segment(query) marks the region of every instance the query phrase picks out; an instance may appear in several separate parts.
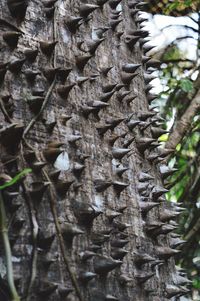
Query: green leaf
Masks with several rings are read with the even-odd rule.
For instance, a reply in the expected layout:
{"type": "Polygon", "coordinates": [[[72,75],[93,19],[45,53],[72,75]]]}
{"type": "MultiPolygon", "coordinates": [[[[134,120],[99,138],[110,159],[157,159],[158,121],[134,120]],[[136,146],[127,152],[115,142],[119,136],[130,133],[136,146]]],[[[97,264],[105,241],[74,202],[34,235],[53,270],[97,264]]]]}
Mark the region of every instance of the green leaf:
{"type": "Polygon", "coordinates": [[[33,169],[28,168],[26,169],[25,169],[18,174],[13,178],[12,179],[11,181],[5,183],[4,185],[0,186],[0,190],[2,190],[6,188],[7,187],[9,187],[13,185],[17,182],[24,176],[33,171],[31,170],[33,169]]]}
{"type": "Polygon", "coordinates": [[[189,92],[193,90],[193,82],[191,80],[187,79],[182,79],[180,82],[180,86],[183,91],[185,92],[189,92]]]}
{"type": "Polygon", "coordinates": [[[166,142],[168,140],[169,134],[164,134],[160,136],[158,140],[160,142],[166,142]]]}

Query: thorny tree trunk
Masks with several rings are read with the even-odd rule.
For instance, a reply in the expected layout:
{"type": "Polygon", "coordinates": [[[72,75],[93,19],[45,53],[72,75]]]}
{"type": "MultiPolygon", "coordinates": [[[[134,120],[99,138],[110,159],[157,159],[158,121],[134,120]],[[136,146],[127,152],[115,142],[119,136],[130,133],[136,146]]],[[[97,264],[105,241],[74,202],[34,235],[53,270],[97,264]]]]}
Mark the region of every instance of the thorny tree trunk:
{"type": "Polygon", "coordinates": [[[96,0],[98,6],[77,0],[66,1],[58,0],[30,1],[18,0],[2,0],[0,5],[1,17],[1,103],[0,119],[1,123],[1,184],[9,179],[5,175],[13,176],[30,166],[33,171],[22,181],[3,191],[1,203],[4,203],[7,217],[12,256],[11,258],[3,240],[1,242],[1,265],[0,300],[18,300],[13,294],[13,289],[8,281],[8,276],[12,277],[12,271],[6,271],[6,257],[12,260],[15,284],[21,300],[89,300],[93,301],[114,300],[163,300],[183,294],[187,291],[182,285],[187,281],[176,272],[173,257],[179,251],[174,248],[180,243],[178,238],[170,233],[175,227],[171,220],[176,214],[178,209],[168,210],[163,208],[169,207],[162,196],[165,191],[162,187],[162,179],[170,172],[163,167],[160,174],[158,162],[167,155],[169,151],[158,152],[154,138],[158,138],[161,133],[158,126],[160,119],[148,105],[154,96],[149,93],[150,70],[158,63],[141,56],[148,49],[142,46],[148,33],[142,29],[142,20],[138,12],[140,5],[136,5],[136,1],[96,0]]]}

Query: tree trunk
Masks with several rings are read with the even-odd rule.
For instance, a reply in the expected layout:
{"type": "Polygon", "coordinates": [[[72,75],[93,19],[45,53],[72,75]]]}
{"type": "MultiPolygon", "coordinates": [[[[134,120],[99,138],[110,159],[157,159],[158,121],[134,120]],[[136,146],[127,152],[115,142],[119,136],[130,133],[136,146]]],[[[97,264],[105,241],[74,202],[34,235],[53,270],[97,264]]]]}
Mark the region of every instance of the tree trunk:
{"type": "Polygon", "coordinates": [[[1,230],[8,227],[8,234],[11,247],[12,257],[8,253],[4,239],[1,243],[1,279],[0,300],[19,300],[15,295],[8,279],[12,277],[12,270],[9,270],[5,259],[12,260],[15,284],[20,300],[33,301],[44,300],[77,300],[82,301],[127,300],[165,300],[185,293],[184,289],[177,285],[177,274],[172,256],[180,251],[171,248],[169,232],[174,228],[173,223],[167,223],[172,216],[172,211],[163,211],[168,206],[161,196],[165,193],[157,163],[160,157],[153,138],[159,136],[155,128],[159,120],[154,111],[149,109],[148,101],[152,98],[145,83],[144,72],[151,72],[151,66],[158,63],[142,58],[142,45],[147,33],[139,26],[142,21],[134,1],[123,1],[120,5],[118,0],[100,0],[96,1],[99,6],[76,0],[67,1],[53,0],[36,1],[2,0],[0,5],[1,17],[1,103],[0,119],[1,123],[1,184],[8,181],[5,174],[12,177],[29,166],[33,171],[24,179],[3,190],[1,204],[5,206],[8,225],[2,216],[1,230]],[[151,123],[155,126],[150,130],[151,123]]]}

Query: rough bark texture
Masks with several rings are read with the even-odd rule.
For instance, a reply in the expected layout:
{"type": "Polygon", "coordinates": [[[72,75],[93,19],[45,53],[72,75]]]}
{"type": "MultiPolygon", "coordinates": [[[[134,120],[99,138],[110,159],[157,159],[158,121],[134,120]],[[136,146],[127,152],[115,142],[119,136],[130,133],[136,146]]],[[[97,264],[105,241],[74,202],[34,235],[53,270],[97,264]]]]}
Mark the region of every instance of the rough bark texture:
{"type": "MultiPolygon", "coordinates": [[[[114,300],[126,301],[131,300],[161,300],[170,299],[173,294],[168,284],[177,285],[174,260],[165,253],[169,252],[158,247],[170,247],[170,234],[162,235],[166,228],[160,222],[166,204],[160,197],[165,191],[158,192],[162,183],[158,167],[153,159],[147,159],[148,155],[156,154],[155,148],[150,149],[151,142],[139,139],[151,138],[150,124],[154,120],[154,126],[157,120],[149,109],[145,91],[144,72],[146,65],[142,63],[142,51],[139,42],[130,47],[127,43],[128,35],[133,39],[132,31],[139,29],[139,14],[134,11],[136,5],[124,1],[117,7],[118,15],[115,9],[117,1],[96,1],[107,3],[89,14],[83,9],[87,4],[78,0],[49,2],[29,1],[26,12],[23,7],[12,9],[14,4],[21,2],[3,0],[0,5],[1,17],[1,63],[9,63],[1,68],[1,171],[12,176],[27,167],[31,167],[34,171],[22,181],[3,193],[9,224],[9,236],[12,248],[12,258],[17,289],[22,300],[89,300],[93,301],[114,300]],[[133,74],[122,66],[128,63],[141,64],[137,71],[137,76],[131,80],[125,78],[133,74]],[[150,201],[159,203],[145,215],[141,208],[148,205],[150,201]],[[95,51],[91,40],[98,37],[105,37],[95,51]],[[39,50],[35,58],[33,53],[28,57],[26,48],[39,50]],[[81,15],[84,18],[77,23],[70,18],[81,15]],[[130,120],[140,120],[131,131],[130,120]],[[82,59],[91,54],[91,59],[84,65],[82,59]],[[25,58],[20,67],[20,62],[13,64],[13,60],[25,58]],[[54,48],[42,42],[57,42],[54,48]],[[144,253],[154,257],[153,261],[144,258],[144,253]],[[8,33],[12,31],[20,32],[20,37],[8,33]],[[122,148],[131,150],[126,154],[122,154],[122,148]],[[142,172],[148,172],[152,177],[146,177],[142,172]],[[116,88],[108,87],[109,84],[117,84],[116,88]],[[115,24],[115,20],[123,20],[119,25],[115,24]],[[120,173],[120,167],[128,168],[120,173]],[[159,258],[163,261],[162,265],[158,265],[159,258]],[[18,197],[10,191],[19,192],[18,197]],[[71,83],[75,83],[74,87],[68,88],[71,83]],[[105,102],[104,108],[98,101],[105,102]],[[46,162],[45,166],[35,163],[46,162]],[[64,92],[62,85],[68,86],[64,92]],[[123,262],[113,261],[112,256],[116,259],[123,262]],[[128,90],[129,95],[122,94],[128,90]],[[23,131],[19,124],[23,123],[23,131]]],[[[11,300],[6,280],[3,241],[1,247],[1,279],[0,300],[11,300]]],[[[142,42],[141,31],[138,38],[142,42]]]]}
{"type": "Polygon", "coordinates": [[[191,123],[192,123],[194,117],[197,113],[200,107],[200,91],[198,91],[196,95],[183,115],[178,122],[178,125],[175,127],[166,144],[166,148],[167,147],[171,149],[175,149],[176,147],[181,141],[183,139],[189,128],[191,123]]]}

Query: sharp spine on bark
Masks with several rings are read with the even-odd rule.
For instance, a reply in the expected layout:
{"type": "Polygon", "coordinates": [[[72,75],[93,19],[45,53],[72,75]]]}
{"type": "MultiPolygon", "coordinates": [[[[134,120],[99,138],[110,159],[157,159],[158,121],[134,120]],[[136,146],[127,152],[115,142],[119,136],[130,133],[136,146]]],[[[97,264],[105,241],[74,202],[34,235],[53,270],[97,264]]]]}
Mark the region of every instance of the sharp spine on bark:
{"type": "Polygon", "coordinates": [[[127,244],[129,243],[129,240],[128,240],[117,238],[113,239],[111,242],[111,246],[113,247],[122,248],[127,244]]]}
{"type": "Polygon", "coordinates": [[[41,259],[41,262],[45,269],[47,270],[49,269],[51,264],[55,263],[57,260],[56,256],[54,256],[50,253],[47,253],[49,254],[45,254],[41,259]]]}
{"type": "Polygon", "coordinates": [[[135,261],[136,265],[141,266],[144,264],[155,261],[155,258],[154,258],[147,254],[140,252],[134,252],[132,253],[134,257],[134,263],[135,261]]]}
{"type": "Polygon", "coordinates": [[[80,4],[79,10],[81,17],[86,18],[88,17],[90,13],[91,13],[98,8],[100,7],[98,5],[90,4],[82,4],[81,6],[80,4]]]}
{"type": "Polygon", "coordinates": [[[14,0],[16,1],[11,0],[7,0],[8,7],[12,16],[19,19],[23,19],[25,17],[26,11],[28,4],[27,5],[27,0],[14,0]]]}
{"type": "Polygon", "coordinates": [[[77,77],[76,80],[77,85],[80,87],[84,84],[83,83],[89,80],[89,77],[77,77]]]}
{"type": "Polygon", "coordinates": [[[75,33],[79,26],[81,25],[80,22],[83,18],[81,17],[79,17],[67,15],[67,20],[65,20],[65,22],[70,32],[75,33]]]}
{"type": "Polygon", "coordinates": [[[154,177],[148,174],[149,173],[141,172],[139,175],[139,181],[142,182],[146,182],[147,180],[147,182],[151,180],[154,180],[154,177]]]}
{"type": "Polygon", "coordinates": [[[120,19],[116,20],[111,17],[111,20],[109,21],[109,25],[113,31],[116,29],[117,25],[119,25],[123,20],[124,19],[120,19]]]}
{"type": "Polygon", "coordinates": [[[68,66],[69,67],[60,67],[56,69],[58,69],[57,73],[57,77],[63,84],[67,78],[69,74],[72,70],[72,67],[68,66]]]}
{"type": "Polygon", "coordinates": [[[36,159],[36,155],[35,151],[30,150],[26,150],[28,151],[25,151],[24,156],[27,162],[31,163],[36,159]]]}
{"type": "Polygon", "coordinates": [[[186,242],[187,241],[177,238],[171,238],[170,241],[170,247],[173,248],[177,248],[177,247],[181,248],[186,242]]]}
{"type": "Polygon", "coordinates": [[[122,66],[122,70],[127,73],[133,73],[142,65],[140,64],[127,63],[123,65],[122,66]]]}
{"type": "Polygon", "coordinates": [[[46,162],[38,161],[33,163],[32,162],[31,167],[35,173],[37,173],[41,172],[42,168],[48,163],[46,162]]]}
{"type": "Polygon", "coordinates": [[[159,128],[155,127],[151,127],[151,131],[152,135],[153,138],[157,139],[162,135],[168,133],[169,133],[169,131],[159,128]]]}
{"type": "Polygon", "coordinates": [[[44,7],[51,7],[58,1],[56,0],[42,0],[42,3],[44,7]]]}
{"type": "Polygon", "coordinates": [[[82,136],[77,134],[76,135],[70,134],[72,135],[67,136],[67,141],[72,144],[74,144],[78,141],[82,139],[82,136]]]}
{"type": "Polygon", "coordinates": [[[69,189],[72,184],[75,181],[73,180],[59,180],[57,181],[55,186],[59,194],[64,196],[69,189]]]}
{"type": "Polygon", "coordinates": [[[38,54],[38,49],[26,48],[25,48],[23,53],[24,53],[25,56],[27,60],[31,62],[35,61],[36,58],[38,54]]]}
{"type": "Polygon", "coordinates": [[[125,274],[121,274],[118,279],[119,279],[120,284],[123,285],[123,286],[128,284],[128,283],[133,281],[133,278],[132,278],[125,274]]]}
{"type": "Polygon", "coordinates": [[[86,283],[93,279],[97,276],[97,274],[92,272],[86,271],[81,272],[79,273],[79,277],[78,277],[81,282],[86,283]]]}
{"type": "Polygon", "coordinates": [[[121,78],[122,82],[126,85],[129,85],[131,83],[132,79],[138,75],[137,73],[126,73],[128,72],[121,71],[121,78]]]}
{"type": "Polygon", "coordinates": [[[160,205],[158,204],[160,203],[154,202],[140,202],[140,208],[143,214],[147,214],[150,210],[160,205]]]}
{"type": "MultiPolygon", "coordinates": [[[[142,56],[142,63],[144,64],[148,62],[151,58],[152,57],[146,56],[142,56]]],[[[145,89],[145,91],[146,91],[146,90],[145,89]]]]}
{"type": "Polygon", "coordinates": [[[96,255],[96,253],[92,251],[88,250],[86,250],[84,251],[79,254],[80,256],[81,261],[85,262],[86,261],[90,259],[94,256],[96,255]]]}
{"type": "Polygon", "coordinates": [[[94,185],[97,192],[101,192],[105,191],[108,187],[112,185],[112,181],[109,180],[97,179],[95,180],[94,181],[94,185]]]}
{"type": "Polygon", "coordinates": [[[152,143],[156,141],[155,139],[151,138],[147,138],[143,137],[145,138],[136,138],[136,145],[139,151],[143,153],[146,150],[150,147],[152,143]]]}
{"type": "Polygon", "coordinates": [[[145,54],[150,51],[154,48],[156,47],[152,45],[143,45],[142,49],[144,53],[145,54]]]}
{"type": "Polygon", "coordinates": [[[88,54],[84,54],[86,55],[82,55],[76,56],[75,61],[76,59],[76,64],[78,68],[78,69],[83,70],[85,66],[89,60],[91,57],[92,59],[92,55],[88,54]]]}
{"type": "Polygon", "coordinates": [[[127,45],[130,50],[132,51],[134,46],[135,46],[135,44],[139,41],[140,37],[139,36],[135,36],[133,35],[127,34],[124,39],[124,41],[127,45]]]}
{"type": "Polygon", "coordinates": [[[148,103],[151,104],[151,102],[157,98],[158,96],[156,94],[152,94],[148,93],[147,96],[148,103]]]}
{"type": "Polygon", "coordinates": [[[105,296],[105,301],[118,301],[120,300],[116,297],[108,294],[105,296]]]}
{"type": "Polygon", "coordinates": [[[170,299],[175,296],[179,295],[183,295],[188,293],[189,291],[189,290],[183,287],[179,286],[171,285],[172,284],[167,284],[165,290],[166,297],[170,299]]]}
{"type": "Polygon", "coordinates": [[[105,93],[110,92],[118,85],[115,83],[113,84],[107,84],[102,86],[102,91],[105,93]]]}
{"type": "MultiPolygon", "coordinates": [[[[96,245],[100,246],[105,242],[106,242],[110,239],[110,235],[108,234],[103,234],[99,232],[93,232],[91,238],[92,241],[94,245],[96,245]]],[[[94,251],[96,250],[92,249],[90,250],[94,250],[94,251]]]]}
{"type": "Polygon", "coordinates": [[[57,157],[64,151],[57,148],[48,148],[44,150],[43,153],[43,154],[47,161],[54,163],[57,158],[57,157]]]}
{"type": "Polygon", "coordinates": [[[161,178],[164,179],[173,174],[177,171],[179,170],[175,168],[170,169],[167,165],[160,165],[160,170],[161,178]]]}
{"type": "Polygon", "coordinates": [[[58,284],[53,282],[47,281],[41,281],[40,283],[40,287],[38,289],[38,295],[40,295],[42,297],[46,297],[50,295],[57,289],[58,285],[58,284]]]}
{"type": "Polygon", "coordinates": [[[92,54],[94,54],[98,47],[105,39],[106,38],[98,38],[100,39],[90,40],[87,42],[86,43],[88,47],[88,51],[92,54]]]}
{"type": "Polygon", "coordinates": [[[11,49],[13,49],[17,47],[19,37],[21,36],[21,33],[14,31],[7,31],[2,34],[4,35],[2,35],[4,40],[8,45],[11,49]]]}
{"type": "Polygon", "coordinates": [[[50,175],[50,179],[54,182],[57,182],[61,172],[61,170],[56,170],[51,172],[50,171],[49,177],[50,175]]]}
{"type": "Polygon", "coordinates": [[[99,255],[99,256],[96,257],[94,263],[94,270],[97,274],[104,275],[108,274],[109,272],[118,267],[122,264],[122,261],[118,260],[115,260],[111,258],[104,256],[99,255]]]}
{"type": "Polygon", "coordinates": [[[131,184],[127,183],[126,183],[118,181],[114,181],[113,183],[112,181],[112,184],[114,188],[117,192],[118,193],[120,193],[131,184]]]}
{"type": "Polygon", "coordinates": [[[113,147],[112,150],[112,154],[115,159],[119,159],[120,160],[127,154],[131,151],[131,149],[123,148],[117,148],[113,147]]]}
{"type": "Polygon", "coordinates": [[[105,76],[107,76],[108,72],[114,67],[112,66],[108,67],[102,67],[100,70],[101,73],[105,76]]]}
{"type": "Polygon", "coordinates": [[[62,97],[63,99],[67,99],[70,91],[71,91],[71,90],[76,84],[77,83],[72,83],[68,85],[61,85],[57,87],[57,92],[61,98],[62,97]]]}
{"type": "Polygon", "coordinates": [[[66,298],[69,294],[69,293],[73,292],[73,288],[69,288],[62,285],[60,287],[59,285],[58,292],[61,298],[66,298]]]}
{"type": "Polygon", "coordinates": [[[170,210],[165,209],[161,211],[160,214],[160,220],[163,222],[167,222],[174,218],[175,218],[180,214],[179,212],[175,212],[170,210]]]}
{"type": "Polygon", "coordinates": [[[27,81],[30,81],[28,82],[33,83],[35,80],[36,76],[40,74],[41,73],[35,70],[27,69],[22,73],[24,73],[27,79],[27,81]]]}
{"type": "Polygon", "coordinates": [[[110,0],[97,0],[96,3],[97,1],[97,5],[99,5],[101,7],[107,2],[110,0]]]}
{"type": "Polygon", "coordinates": [[[178,254],[182,251],[178,250],[175,250],[171,248],[167,247],[156,247],[155,252],[156,250],[156,253],[160,259],[165,259],[163,260],[169,259],[169,258],[178,254]]]}
{"type": "Polygon", "coordinates": [[[131,93],[131,91],[121,91],[119,92],[118,92],[116,96],[118,101],[120,101],[121,102],[125,97],[131,93]]]}
{"type": "Polygon", "coordinates": [[[93,223],[91,222],[102,213],[102,211],[94,205],[86,202],[82,201],[73,200],[71,206],[74,212],[74,215],[77,217],[78,221],[85,225],[93,223]]]}
{"type": "Polygon", "coordinates": [[[138,120],[132,120],[132,119],[128,121],[127,124],[127,125],[130,131],[131,130],[132,131],[136,126],[140,124],[140,121],[138,120]]]}
{"type": "Polygon", "coordinates": [[[47,188],[50,184],[49,182],[45,182],[37,181],[30,184],[32,185],[32,189],[29,191],[31,198],[38,202],[40,202],[43,196],[43,195],[47,188]]]}
{"type": "Polygon", "coordinates": [[[142,194],[142,193],[147,191],[149,187],[149,182],[140,182],[139,184],[138,182],[137,188],[139,193],[142,194]]]}
{"type": "Polygon", "coordinates": [[[112,96],[115,92],[116,91],[110,91],[112,92],[108,92],[101,94],[100,99],[100,101],[105,102],[107,102],[112,96]]]}
{"type": "Polygon", "coordinates": [[[49,67],[44,67],[42,71],[44,77],[51,83],[54,79],[55,77],[58,73],[59,68],[49,67]]]}
{"type": "Polygon", "coordinates": [[[152,234],[152,236],[157,237],[155,236],[161,235],[165,235],[175,230],[176,229],[178,228],[174,226],[169,224],[164,224],[166,225],[161,225],[163,226],[158,229],[155,229],[152,234]]]}
{"type": "Polygon", "coordinates": [[[155,59],[151,59],[147,62],[146,63],[146,68],[148,69],[150,67],[155,68],[159,68],[161,64],[161,61],[155,59]]]}
{"type": "Polygon", "coordinates": [[[118,230],[122,232],[128,228],[129,227],[131,227],[131,224],[123,223],[119,221],[114,220],[113,222],[113,226],[118,229],[118,230]]]}
{"type": "Polygon", "coordinates": [[[128,251],[121,248],[113,248],[111,251],[111,256],[113,259],[122,260],[128,253],[128,251]]]}
{"type": "Polygon", "coordinates": [[[20,59],[16,58],[14,59],[13,59],[9,62],[8,69],[9,70],[13,73],[18,73],[20,72],[23,65],[25,61],[25,59],[24,58],[20,59]]]}
{"type": "Polygon", "coordinates": [[[120,212],[109,209],[106,211],[106,217],[108,218],[109,222],[111,222],[117,217],[121,215],[121,213],[120,212]]]}
{"type": "Polygon", "coordinates": [[[46,41],[40,41],[40,47],[42,52],[47,56],[51,56],[54,50],[57,43],[57,41],[50,42],[46,41]]]}
{"type": "Polygon", "coordinates": [[[113,10],[116,9],[116,8],[118,5],[122,0],[109,0],[108,2],[110,6],[113,10]]]}
{"type": "Polygon", "coordinates": [[[168,190],[164,188],[157,186],[155,186],[152,191],[152,199],[156,201],[159,197],[168,192],[168,190]]]}
{"type": "Polygon", "coordinates": [[[84,232],[79,228],[75,225],[70,223],[60,221],[60,226],[63,237],[65,241],[71,243],[74,237],[78,235],[84,234],[84,232]]]}
{"type": "Polygon", "coordinates": [[[1,129],[0,132],[1,143],[5,146],[12,149],[18,147],[19,144],[21,140],[23,135],[24,127],[22,124],[17,123],[13,123],[11,124],[5,128],[1,129]]]}
{"type": "Polygon", "coordinates": [[[38,247],[47,252],[50,248],[53,242],[55,237],[55,233],[53,232],[47,231],[46,229],[46,232],[41,231],[41,229],[39,229],[38,238],[38,247]]]}
{"type": "Polygon", "coordinates": [[[134,275],[134,276],[140,284],[144,283],[145,282],[149,279],[155,275],[155,273],[153,272],[149,273],[145,272],[141,272],[134,275]]]}
{"type": "Polygon", "coordinates": [[[154,112],[148,111],[147,112],[143,112],[139,113],[137,117],[141,120],[144,121],[148,120],[147,119],[152,117],[156,115],[158,113],[154,112]]]}
{"type": "Polygon", "coordinates": [[[34,95],[30,96],[27,100],[28,106],[29,104],[30,109],[33,113],[37,114],[40,110],[44,101],[44,97],[42,96],[32,96],[34,95]]]}
{"type": "Polygon", "coordinates": [[[47,7],[43,8],[43,10],[47,18],[51,19],[54,15],[55,7],[53,6],[51,7],[47,7]]]}
{"type": "Polygon", "coordinates": [[[193,282],[186,277],[181,276],[176,274],[175,276],[175,280],[173,281],[177,284],[175,285],[191,285],[192,283],[193,282]]]}
{"type": "Polygon", "coordinates": [[[121,177],[123,174],[125,172],[130,169],[125,167],[120,167],[120,166],[116,168],[115,171],[118,176],[121,177]]]}
{"type": "Polygon", "coordinates": [[[154,231],[161,228],[162,227],[164,223],[157,221],[152,221],[154,222],[149,222],[145,224],[145,231],[150,235],[154,236],[154,231]]]}

